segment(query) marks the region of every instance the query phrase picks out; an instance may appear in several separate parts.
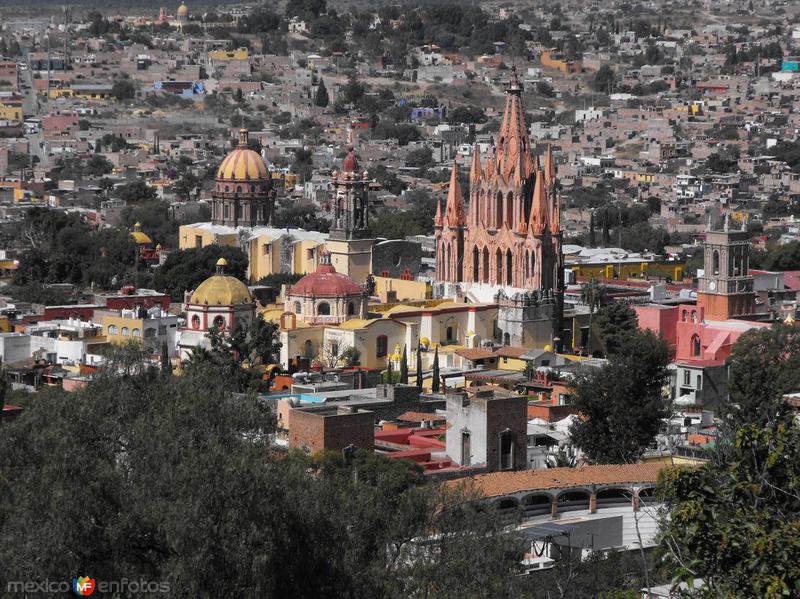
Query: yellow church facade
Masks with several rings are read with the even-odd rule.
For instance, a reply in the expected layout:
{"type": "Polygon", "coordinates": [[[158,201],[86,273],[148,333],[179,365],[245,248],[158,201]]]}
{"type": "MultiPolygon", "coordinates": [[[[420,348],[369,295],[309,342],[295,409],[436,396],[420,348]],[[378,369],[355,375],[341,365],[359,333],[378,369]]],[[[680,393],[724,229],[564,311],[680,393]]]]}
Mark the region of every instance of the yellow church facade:
{"type": "Polygon", "coordinates": [[[432,300],[413,306],[398,305],[381,313],[370,312],[372,318],[351,318],[336,326],[309,326],[294,318],[279,306],[262,312],[263,317],[280,323],[281,363],[285,368],[296,358],[308,358],[326,367],[344,366],[337,358],[350,348],[355,348],[359,355],[359,365],[367,368],[386,369],[389,361],[397,361],[404,345],[407,349],[409,365],[415,364],[417,347],[421,348],[424,368],[431,368],[435,348],[440,348],[440,365],[446,368],[451,350],[463,347],[479,347],[484,339],[493,339],[498,309],[497,304],[474,304],[447,302],[432,300]]]}
{"type": "Polygon", "coordinates": [[[237,228],[209,223],[196,223],[181,226],[179,230],[179,249],[201,248],[211,245],[241,247],[249,258],[248,278],[252,284],[269,275],[284,272],[304,274],[314,271],[317,265],[319,253],[326,248],[327,234],[297,229],[280,229],[269,227],[237,228]]]}

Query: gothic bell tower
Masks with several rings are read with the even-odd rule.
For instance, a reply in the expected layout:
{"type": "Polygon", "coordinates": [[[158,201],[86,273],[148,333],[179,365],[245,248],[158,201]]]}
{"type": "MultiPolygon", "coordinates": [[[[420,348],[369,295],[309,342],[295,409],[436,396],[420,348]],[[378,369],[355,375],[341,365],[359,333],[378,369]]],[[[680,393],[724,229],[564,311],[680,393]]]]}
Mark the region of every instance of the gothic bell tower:
{"type": "Polygon", "coordinates": [[[362,284],[372,271],[372,252],[373,240],[368,238],[369,210],[369,180],[366,172],[358,173],[359,166],[352,146],[348,146],[348,153],[343,162],[341,173],[334,172],[332,176],[332,200],[334,215],[327,246],[331,256],[331,262],[337,272],[343,273],[362,284]]]}

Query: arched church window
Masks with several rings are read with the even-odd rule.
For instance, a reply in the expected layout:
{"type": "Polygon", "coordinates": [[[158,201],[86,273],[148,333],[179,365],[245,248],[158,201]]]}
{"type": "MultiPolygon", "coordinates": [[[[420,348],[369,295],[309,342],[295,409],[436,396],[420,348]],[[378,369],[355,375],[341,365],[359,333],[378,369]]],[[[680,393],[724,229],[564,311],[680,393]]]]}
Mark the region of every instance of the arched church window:
{"type": "Polygon", "coordinates": [[[477,247],[473,247],[473,263],[472,267],[473,271],[473,282],[479,282],[479,268],[480,264],[479,251],[477,247]]]}
{"type": "Polygon", "coordinates": [[[297,301],[295,302],[294,303],[294,310],[295,314],[302,314],[302,306],[301,302],[297,301]]]}
{"type": "Polygon", "coordinates": [[[355,306],[354,302],[350,301],[352,302],[348,302],[347,307],[347,314],[351,316],[356,314],[355,313],[355,306]]]}
{"type": "Polygon", "coordinates": [[[496,228],[500,228],[502,224],[503,212],[503,197],[502,192],[498,192],[496,197],[495,216],[495,224],[496,228]]]}
{"type": "Polygon", "coordinates": [[[213,326],[219,330],[224,330],[225,328],[225,320],[223,316],[219,315],[214,318],[213,322],[213,326]]]}
{"type": "Polygon", "coordinates": [[[701,356],[701,343],[699,335],[693,335],[691,339],[692,356],[697,357],[701,356]]]}
{"type": "Polygon", "coordinates": [[[507,193],[506,200],[506,225],[509,229],[513,227],[513,222],[514,218],[513,213],[514,200],[512,191],[507,193]]]}
{"type": "Polygon", "coordinates": [[[236,193],[241,193],[242,191],[242,186],[240,185],[236,187],[236,193]]]}
{"type": "Polygon", "coordinates": [[[195,314],[192,318],[191,321],[191,325],[194,330],[196,330],[200,329],[201,321],[199,316],[195,314]]]}
{"type": "Polygon", "coordinates": [[[319,315],[323,315],[325,316],[330,315],[330,304],[326,302],[322,302],[318,304],[317,309],[317,314],[319,315]]]}
{"type": "Polygon", "coordinates": [[[712,271],[715,276],[719,274],[720,261],[719,252],[716,250],[714,250],[712,256],[712,271]]]}

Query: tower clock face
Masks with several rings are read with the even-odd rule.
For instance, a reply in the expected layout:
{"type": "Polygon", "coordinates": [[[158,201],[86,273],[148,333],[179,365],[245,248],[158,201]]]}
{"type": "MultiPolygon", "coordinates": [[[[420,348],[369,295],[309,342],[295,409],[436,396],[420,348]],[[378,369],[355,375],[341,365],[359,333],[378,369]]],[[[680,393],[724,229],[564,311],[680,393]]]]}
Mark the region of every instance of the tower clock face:
{"type": "Polygon", "coordinates": [[[712,281],[709,284],[709,288],[711,291],[715,291],[716,289],[716,282],[712,281]]]}

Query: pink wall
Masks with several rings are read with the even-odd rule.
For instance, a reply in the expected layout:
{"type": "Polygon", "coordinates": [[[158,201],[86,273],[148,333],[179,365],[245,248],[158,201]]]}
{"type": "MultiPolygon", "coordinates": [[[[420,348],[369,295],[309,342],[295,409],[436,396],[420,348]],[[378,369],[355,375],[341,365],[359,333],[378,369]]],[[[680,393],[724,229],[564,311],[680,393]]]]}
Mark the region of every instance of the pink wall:
{"type": "Polygon", "coordinates": [[[662,334],[670,346],[674,348],[676,344],[676,325],[679,313],[677,307],[666,307],[651,304],[647,305],[639,305],[633,306],[637,316],[640,329],[650,330],[657,334],[662,334]]]}
{"type": "Polygon", "coordinates": [[[641,328],[662,334],[675,350],[675,360],[703,360],[724,361],[730,356],[732,347],[741,335],[751,329],[768,327],[770,324],[736,320],[709,323],[704,321],[704,311],[702,306],[688,304],[665,308],[652,305],[634,306],[641,328]],[[695,338],[700,339],[700,352],[698,356],[695,351],[695,338]]]}

